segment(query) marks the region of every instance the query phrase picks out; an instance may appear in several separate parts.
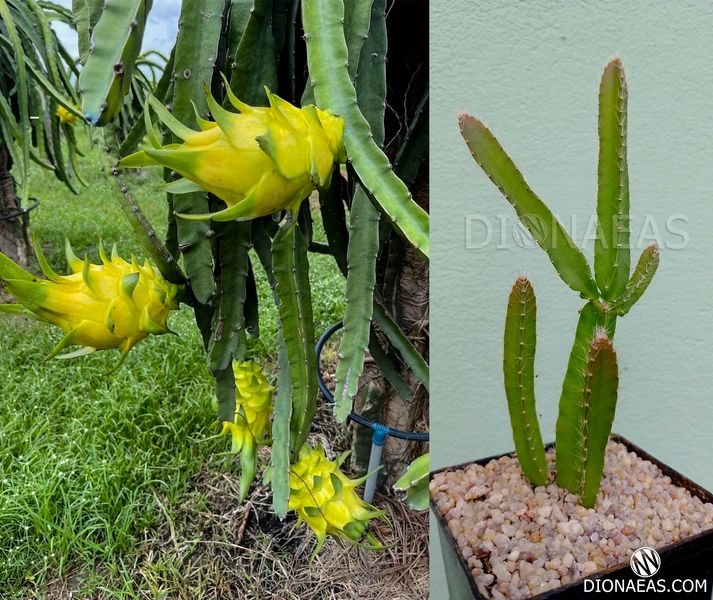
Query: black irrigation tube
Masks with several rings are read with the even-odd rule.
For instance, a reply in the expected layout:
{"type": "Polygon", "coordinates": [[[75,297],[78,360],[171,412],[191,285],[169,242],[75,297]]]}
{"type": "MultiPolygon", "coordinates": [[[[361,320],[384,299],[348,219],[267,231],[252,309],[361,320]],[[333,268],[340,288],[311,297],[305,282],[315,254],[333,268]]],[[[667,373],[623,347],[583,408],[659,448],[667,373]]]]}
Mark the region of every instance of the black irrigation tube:
{"type": "Polygon", "coordinates": [[[40,205],[40,201],[36,198],[32,197],[30,199],[35,201],[31,205],[26,208],[17,211],[12,213],[6,214],[0,214],[0,221],[6,221],[13,220],[26,215],[31,211],[35,209],[40,205]]]}
{"type": "MultiPolygon", "coordinates": [[[[349,419],[365,427],[367,427],[375,431],[384,430],[386,434],[396,438],[417,442],[429,442],[429,432],[412,432],[393,429],[386,427],[382,424],[372,421],[352,411],[348,415],[349,419]]],[[[343,327],[343,322],[338,322],[327,329],[318,340],[315,350],[317,357],[317,375],[319,388],[330,406],[334,406],[334,396],[327,387],[324,381],[321,368],[321,353],[325,344],[334,333],[343,327]]]]}

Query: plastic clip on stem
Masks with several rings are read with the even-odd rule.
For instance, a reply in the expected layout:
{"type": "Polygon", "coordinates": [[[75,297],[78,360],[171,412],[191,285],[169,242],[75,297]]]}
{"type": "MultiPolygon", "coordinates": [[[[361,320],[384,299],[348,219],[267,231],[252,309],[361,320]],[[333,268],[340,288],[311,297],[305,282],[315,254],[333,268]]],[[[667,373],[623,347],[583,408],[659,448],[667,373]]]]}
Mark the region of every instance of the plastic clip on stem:
{"type": "Polygon", "coordinates": [[[372,426],[373,431],[371,452],[367,472],[371,474],[366,482],[363,497],[364,501],[368,503],[372,503],[378,478],[378,473],[377,469],[380,467],[381,463],[382,450],[389,432],[389,427],[379,423],[374,423],[372,426]]]}

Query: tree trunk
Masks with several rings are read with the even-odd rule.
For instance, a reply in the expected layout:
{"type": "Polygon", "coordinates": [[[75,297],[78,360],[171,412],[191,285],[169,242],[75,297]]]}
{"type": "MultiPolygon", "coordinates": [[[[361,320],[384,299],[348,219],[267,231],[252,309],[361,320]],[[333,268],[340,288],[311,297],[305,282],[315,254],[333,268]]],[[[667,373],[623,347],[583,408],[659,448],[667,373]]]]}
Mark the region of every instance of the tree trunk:
{"type": "MultiPolygon", "coordinates": [[[[401,143],[415,109],[428,85],[428,50],[424,40],[428,40],[428,3],[403,1],[388,4],[387,23],[389,46],[387,61],[388,86],[386,120],[386,152],[392,159],[401,143]]],[[[428,360],[428,332],[429,320],[428,263],[413,249],[408,246],[392,231],[379,257],[376,291],[387,309],[421,354],[428,360]]],[[[428,395],[424,387],[394,355],[389,356],[409,389],[411,398],[402,398],[387,382],[371,355],[367,354],[364,371],[355,403],[356,412],[395,429],[410,431],[428,431],[428,395]]],[[[392,485],[412,460],[427,451],[426,445],[388,437],[382,453],[383,472],[380,478],[383,486],[392,485]]],[[[371,445],[371,431],[359,426],[352,426],[353,452],[352,465],[361,472],[367,468],[371,445]]],[[[424,160],[411,190],[415,201],[428,211],[428,160],[424,160]]],[[[382,346],[388,347],[385,339],[377,332],[382,346]]]]}
{"type": "Polygon", "coordinates": [[[27,266],[27,260],[29,243],[28,236],[28,215],[12,217],[20,211],[20,205],[16,192],[15,183],[11,173],[12,160],[6,146],[3,143],[0,147],[0,251],[17,263],[23,266],[27,266]]]}

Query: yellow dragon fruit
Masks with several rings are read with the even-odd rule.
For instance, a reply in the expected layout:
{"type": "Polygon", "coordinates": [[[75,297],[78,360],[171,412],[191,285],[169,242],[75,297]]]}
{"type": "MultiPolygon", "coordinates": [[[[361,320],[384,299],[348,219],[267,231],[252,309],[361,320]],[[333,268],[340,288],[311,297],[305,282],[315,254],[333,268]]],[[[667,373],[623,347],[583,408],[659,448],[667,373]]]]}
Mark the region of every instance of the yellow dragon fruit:
{"type": "Polygon", "coordinates": [[[166,190],[176,194],[203,190],[212,193],[227,204],[227,208],[212,214],[178,214],[183,218],[197,220],[210,218],[217,221],[244,220],[269,215],[282,210],[296,211],[302,201],[315,189],[326,187],[330,181],[334,164],[346,162],[346,153],[342,140],[344,120],[310,105],[299,109],[266,89],[270,107],[252,107],[238,100],[225,82],[229,100],[239,113],[230,112],[220,106],[208,92],[208,103],[214,122],[197,117],[201,131],[194,131],[181,123],[155,98],[149,97],[150,104],[162,121],[183,143],[162,146],[148,119],[148,136],[152,146],[124,158],[119,163],[119,167],[130,168],[163,165],[184,177],[166,185],[166,190]]]}
{"type": "Polygon", "coordinates": [[[268,382],[259,364],[251,361],[233,363],[236,388],[236,405],[234,423],[224,421],[221,435],[228,433],[232,436],[232,452],[241,454],[240,501],[244,500],[255,477],[257,462],[257,446],[269,444],[271,431],[270,418],[274,388],[268,382]]]}
{"type": "Polygon", "coordinates": [[[141,267],[133,256],[130,263],[120,258],[114,246],[110,260],[100,243],[101,265],[91,264],[88,258],[81,260],[74,254],[67,240],[66,255],[72,274],[63,277],[53,271],[42,252],[39,243],[35,240],[35,250],[41,270],[47,279],[40,279],[20,267],[0,252],[0,281],[20,304],[0,304],[0,312],[15,314],[30,317],[56,325],[66,333],[47,358],[52,358],[65,348],[74,345],[82,346],[79,350],[58,356],[61,358],[71,358],[87,354],[99,349],[119,348],[122,353],[120,365],[135,344],[150,334],[168,333],[167,318],[170,310],[178,309],[177,286],[166,281],[147,260],[141,267]]]}
{"type": "Polygon", "coordinates": [[[63,106],[59,105],[56,110],[55,114],[59,119],[61,123],[65,123],[70,125],[74,125],[78,121],[78,117],[73,113],[63,106]]]}
{"type": "Polygon", "coordinates": [[[327,534],[357,542],[366,534],[373,548],[380,548],[377,539],[366,529],[371,518],[385,518],[385,513],[367,504],[357,495],[355,488],[363,482],[365,478],[354,480],[348,478],[339,468],[348,453],[343,455],[336,461],[327,460],[323,447],[312,448],[306,443],[299,453],[298,461],[291,466],[289,509],[296,511],[298,518],[298,523],[305,522],[316,534],[318,542],[315,553],[319,551],[325,540],[327,534]]]}

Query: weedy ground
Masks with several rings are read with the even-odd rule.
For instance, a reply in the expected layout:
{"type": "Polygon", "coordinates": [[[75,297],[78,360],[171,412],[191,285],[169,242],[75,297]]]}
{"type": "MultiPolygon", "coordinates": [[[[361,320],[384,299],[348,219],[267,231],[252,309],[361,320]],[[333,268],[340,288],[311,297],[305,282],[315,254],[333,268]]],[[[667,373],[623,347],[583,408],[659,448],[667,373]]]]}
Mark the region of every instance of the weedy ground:
{"type": "MultiPolygon", "coordinates": [[[[379,533],[388,549],[376,553],[330,541],[311,564],[312,537],[305,529],[294,531],[294,519],[281,522],[271,513],[269,491],[257,484],[245,505],[236,504],[239,475],[236,459],[227,453],[228,440],[212,438],[217,431],[212,405],[212,384],[191,310],[183,307],[169,322],[177,336],[152,337],[138,344],[118,373],[110,374],[119,354],[104,352],[68,362],[42,360],[60,337],[56,328],[6,316],[0,323],[0,599],[70,599],[315,599],[328,598],[407,599],[423,596],[428,584],[427,521],[391,499],[378,499],[391,515],[391,526],[380,525],[379,533]]],[[[122,214],[102,168],[99,149],[86,141],[82,172],[89,185],[76,197],[50,174],[37,168],[32,173],[29,191],[43,202],[32,214],[31,228],[39,237],[52,267],[65,274],[64,240],[68,236],[77,254],[98,261],[97,240],[116,244],[121,255],[144,255],[122,214]]],[[[315,255],[310,257],[317,331],[341,319],[343,280],[329,256],[315,255]]],[[[261,305],[261,338],[251,342],[251,356],[274,372],[276,321],[269,289],[263,276],[258,282],[261,305]]],[[[133,194],[162,235],[166,209],[158,173],[141,172],[128,178],[133,194]]],[[[314,435],[335,453],[347,445],[329,413],[321,410],[314,435]]]]}

